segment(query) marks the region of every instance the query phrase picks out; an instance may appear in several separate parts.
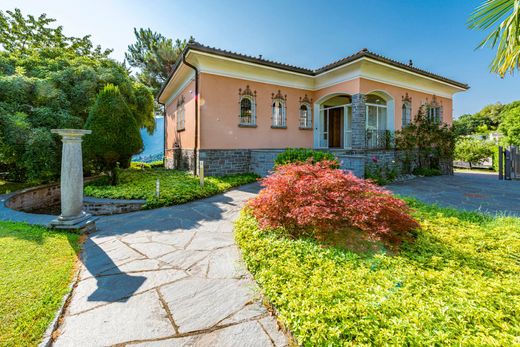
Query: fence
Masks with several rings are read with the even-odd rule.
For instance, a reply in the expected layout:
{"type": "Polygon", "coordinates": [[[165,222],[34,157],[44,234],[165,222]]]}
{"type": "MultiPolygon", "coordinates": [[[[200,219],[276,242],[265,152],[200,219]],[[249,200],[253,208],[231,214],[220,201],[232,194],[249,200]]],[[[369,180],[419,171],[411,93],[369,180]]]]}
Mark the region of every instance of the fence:
{"type": "Polygon", "coordinates": [[[519,149],[515,146],[511,146],[505,149],[501,146],[499,146],[498,159],[499,176],[499,180],[503,180],[520,179],[520,153],[519,149]]]}

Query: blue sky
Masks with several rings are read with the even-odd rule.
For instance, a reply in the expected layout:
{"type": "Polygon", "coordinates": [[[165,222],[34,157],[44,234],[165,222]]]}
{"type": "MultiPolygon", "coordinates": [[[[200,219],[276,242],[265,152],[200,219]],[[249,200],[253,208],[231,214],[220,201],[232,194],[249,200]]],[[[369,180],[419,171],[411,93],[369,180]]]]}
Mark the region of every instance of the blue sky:
{"type": "Polygon", "coordinates": [[[94,42],[108,48],[114,48],[113,58],[123,60],[127,46],[134,41],[133,27],[147,27],[173,38],[188,38],[191,34],[201,43],[252,55],[262,54],[265,58],[305,67],[315,68],[353,53],[365,47],[375,52],[405,62],[412,58],[415,66],[467,83],[472,87],[468,92],[456,94],[454,98],[454,116],[476,112],[487,104],[499,101],[505,103],[520,99],[520,75],[508,76],[502,79],[490,73],[488,67],[494,52],[488,49],[474,50],[484,34],[468,30],[465,23],[470,13],[482,0],[417,0],[281,1],[216,1],[204,0],[190,1],[132,0],[44,1],[26,0],[22,1],[2,0],[0,9],[5,10],[19,7],[23,12],[36,15],[46,13],[64,27],[66,34],[77,36],[91,34],[94,42]]]}

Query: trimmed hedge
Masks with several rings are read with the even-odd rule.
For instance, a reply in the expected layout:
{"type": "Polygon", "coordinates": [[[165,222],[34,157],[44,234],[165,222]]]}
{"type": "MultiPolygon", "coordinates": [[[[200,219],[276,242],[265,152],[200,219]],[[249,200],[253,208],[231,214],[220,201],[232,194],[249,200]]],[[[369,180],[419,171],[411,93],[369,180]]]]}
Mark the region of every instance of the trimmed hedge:
{"type": "Polygon", "coordinates": [[[334,167],[340,167],[336,157],[332,153],[303,148],[288,148],[283,152],[278,155],[275,160],[275,166],[278,166],[293,163],[304,163],[310,160],[313,163],[324,161],[330,161],[334,162],[334,167]]]}

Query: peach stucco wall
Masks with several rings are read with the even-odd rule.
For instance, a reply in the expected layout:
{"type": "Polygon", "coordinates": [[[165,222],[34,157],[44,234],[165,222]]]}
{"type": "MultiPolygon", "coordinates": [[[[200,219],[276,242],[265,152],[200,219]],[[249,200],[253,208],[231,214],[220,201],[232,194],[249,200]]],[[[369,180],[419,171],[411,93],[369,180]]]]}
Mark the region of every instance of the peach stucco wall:
{"type": "Polygon", "coordinates": [[[181,92],[178,96],[169,103],[166,108],[166,113],[167,117],[165,126],[166,128],[166,142],[165,146],[167,150],[171,150],[176,142],[181,148],[188,149],[194,149],[195,115],[195,82],[191,81],[181,92]],[[181,131],[177,131],[177,108],[178,100],[182,97],[184,97],[185,119],[185,130],[181,131]]]}
{"type": "Polygon", "coordinates": [[[307,94],[309,98],[314,98],[313,91],[282,87],[275,85],[244,80],[202,73],[200,77],[201,106],[200,131],[201,137],[200,148],[205,149],[279,148],[294,147],[313,147],[313,130],[299,130],[299,112],[300,104],[299,99],[307,94]],[[256,128],[239,128],[239,88],[245,89],[248,84],[252,91],[256,91],[256,128]],[[286,108],[287,122],[287,129],[271,129],[271,117],[272,93],[276,94],[279,90],[287,97],[286,108]]]}
{"type": "MultiPolygon", "coordinates": [[[[394,101],[394,121],[395,129],[400,129],[402,120],[402,98],[407,92],[412,100],[412,117],[416,114],[421,105],[432,100],[433,95],[361,78],[339,83],[316,91],[284,87],[276,85],[214,75],[206,73],[200,73],[199,78],[200,105],[199,126],[199,140],[198,147],[202,149],[227,149],[309,147],[313,147],[313,130],[299,130],[299,100],[306,95],[315,102],[328,96],[341,93],[353,95],[359,93],[368,94],[375,91],[386,92],[394,101]],[[245,89],[248,84],[256,93],[256,128],[239,128],[239,88],[245,89]],[[280,88],[283,95],[287,95],[286,113],[287,117],[287,129],[271,129],[271,115],[272,93],[277,93],[280,88]]],[[[195,115],[195,82],[191,81],[178,96],[167,105],[166,136],[166,149],[172,149],[176,143],[183,149],[194,149],[195,115]],[[184,95],[185,105],[185,130],[178,132],[176,126],[177,100],[184,95]]],[[[436,101],[443,106],[443,121],[451,125],[452,119],[452,99],[436,96],[436,101]]],[[[314,103],[312,109],[314,113],[314,103]]]]}
{"type": "MultiPolygon", "coordinates": [[[[361,78],[359,90],[361,94],[368,94],[377,91],[381,91],[390,95],[394,100],[394,123],[395,129],[400,129],[402,126],[402,108],[403,104],[402,99],[407,93],[412,100],[412,118],[416,115],[421,105],[432,101],[433,95],[383,83],[361,78]]],[[[436,96],[436,100],[443,107],[443,121],[448,124],[452,124],[452,100],[447,98],[436,96]]]]}
{"type": "Polygon", "coordinates": [[[314,92],[314,94],[316,97],[316,101],[320,102],[321,101],[327,99],[327,97],[336,94],[346,94],[353,95],[359,93],[360,78],[355,79],[344,82],[341,82],[325,88],[320,89],[314,92]]]}

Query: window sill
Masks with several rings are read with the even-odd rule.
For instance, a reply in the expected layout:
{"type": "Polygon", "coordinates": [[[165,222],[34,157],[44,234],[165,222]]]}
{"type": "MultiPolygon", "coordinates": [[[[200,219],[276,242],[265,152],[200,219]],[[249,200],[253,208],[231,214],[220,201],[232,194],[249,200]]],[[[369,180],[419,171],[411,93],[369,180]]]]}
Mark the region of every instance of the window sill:
{"type": "Polygon", "coordinates": [[[299,127],[299,130],[313,130],[313,128],[311,127],[299,127]]]}
{"type": "Polygon", "coordinates": [[[181,132],[185,131],[185,128],[181,128],[183,129],[177,129],[177,132],[181,132]]]}
{"type": "Polygon", "coordinates": [[[239,124],[238,126],[242,128],[255,128],[258,126],[255,124],[239,124]]]}
{"type": "Polygon", "coordinates": [[[276,126],[272,125],[271,128],[274,129],[287,129],[287,126],[276,126]]]}

